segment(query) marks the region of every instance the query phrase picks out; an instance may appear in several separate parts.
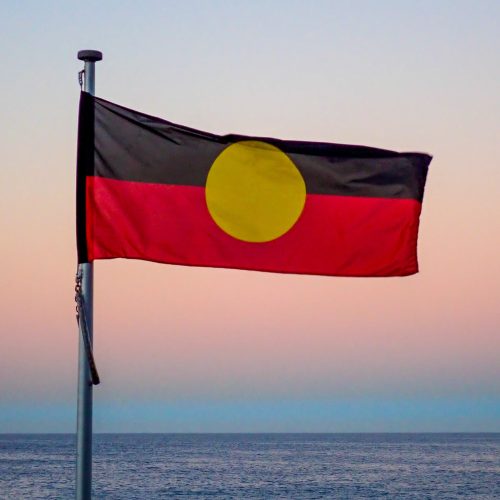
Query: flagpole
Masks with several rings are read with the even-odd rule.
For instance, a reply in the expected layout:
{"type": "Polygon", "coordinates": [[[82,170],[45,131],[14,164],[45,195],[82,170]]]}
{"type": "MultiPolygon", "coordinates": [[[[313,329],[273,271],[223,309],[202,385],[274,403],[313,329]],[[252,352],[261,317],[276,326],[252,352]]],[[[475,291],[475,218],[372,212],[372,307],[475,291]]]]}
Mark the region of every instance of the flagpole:
{"type": "MultiPolygon", "coordinates": [[[[86,348],[84,341],[84,336],[80,331],[79,340],[78,386],[77,421],[77,455],[76,478],[76,500],[89,500],[91,496],[92,474],[92,433],[93,387],[86,348]]],[[[78,272],[81,277],[81,292],[84,304],[88,335],[91,346],[93,337],[93,263],[81,263],[78,272]]],[[[95,94],[95,62],[102,60],[102,53],[94,50],[83,50],[78,52],[78,59],[84,62],[84,69],[83,90],[93,95],[95,94]]]]}

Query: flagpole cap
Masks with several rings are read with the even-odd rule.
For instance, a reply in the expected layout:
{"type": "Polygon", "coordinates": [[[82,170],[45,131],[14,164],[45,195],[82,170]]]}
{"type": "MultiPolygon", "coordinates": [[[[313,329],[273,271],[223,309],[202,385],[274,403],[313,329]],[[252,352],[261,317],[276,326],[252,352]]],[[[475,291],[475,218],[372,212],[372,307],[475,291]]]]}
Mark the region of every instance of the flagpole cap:
{"type": "Polygon", "coordinates": [[[103,57],[102,52],[95,50],[80,50],[77,55],[78,59],[87,62],[96,62],[102,60],[103,57]]]}

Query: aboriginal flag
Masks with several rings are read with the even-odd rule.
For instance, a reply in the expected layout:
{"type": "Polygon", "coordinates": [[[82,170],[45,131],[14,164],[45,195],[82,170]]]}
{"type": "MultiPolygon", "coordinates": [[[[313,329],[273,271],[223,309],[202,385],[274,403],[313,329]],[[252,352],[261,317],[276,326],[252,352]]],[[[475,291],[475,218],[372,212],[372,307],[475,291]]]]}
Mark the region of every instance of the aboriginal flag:
{"type": "Polygon", "coordinates": [[[417,273],[417,235],[426,175],[431,156],[419,153],[401,153],[369,147],[285,140],[237,135],[217,135],[182,126],[126,108],[82,92],[80,103],[77,181],[77,237],[79,263],[91,262],[97,259],[128,258],[183,265],[219,267],[289,273],[349,276],[402,276],[417,273]]]}

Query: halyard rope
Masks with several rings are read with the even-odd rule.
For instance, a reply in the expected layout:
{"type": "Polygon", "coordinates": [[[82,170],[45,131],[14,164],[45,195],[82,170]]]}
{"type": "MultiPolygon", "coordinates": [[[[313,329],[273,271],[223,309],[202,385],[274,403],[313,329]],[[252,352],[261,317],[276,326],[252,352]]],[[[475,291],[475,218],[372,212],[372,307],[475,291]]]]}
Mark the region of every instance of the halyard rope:
{"type": "Polygon", "coordinates": [[[85,301],[82,292],[82,275],[80,270],[78,270],[75,279],[75,291],[76,313],[76,317],[82,337],[87,357],[91,381],[92,385],[98,385],[100,381],[95,362],[92,348],[86,315],[85,301]]]}

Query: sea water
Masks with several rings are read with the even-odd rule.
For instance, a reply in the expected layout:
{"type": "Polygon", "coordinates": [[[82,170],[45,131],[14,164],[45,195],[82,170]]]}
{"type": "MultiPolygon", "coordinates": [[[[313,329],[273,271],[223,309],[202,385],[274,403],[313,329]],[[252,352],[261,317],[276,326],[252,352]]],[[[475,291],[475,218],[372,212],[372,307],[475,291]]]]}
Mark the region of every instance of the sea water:
{"type": "MultiPolygon", "coordinates": [[[[96,434],[94,438],[94,498],[111,499],[200,498],[221,499],[245,498],[318,499],[322,498],[343,499],[393,498],[398,499],[500,499],[500,434],[96,434]]],[[[0,434],[0,499],[74,498],[75,454],[75,435],[0,434]]]]}

